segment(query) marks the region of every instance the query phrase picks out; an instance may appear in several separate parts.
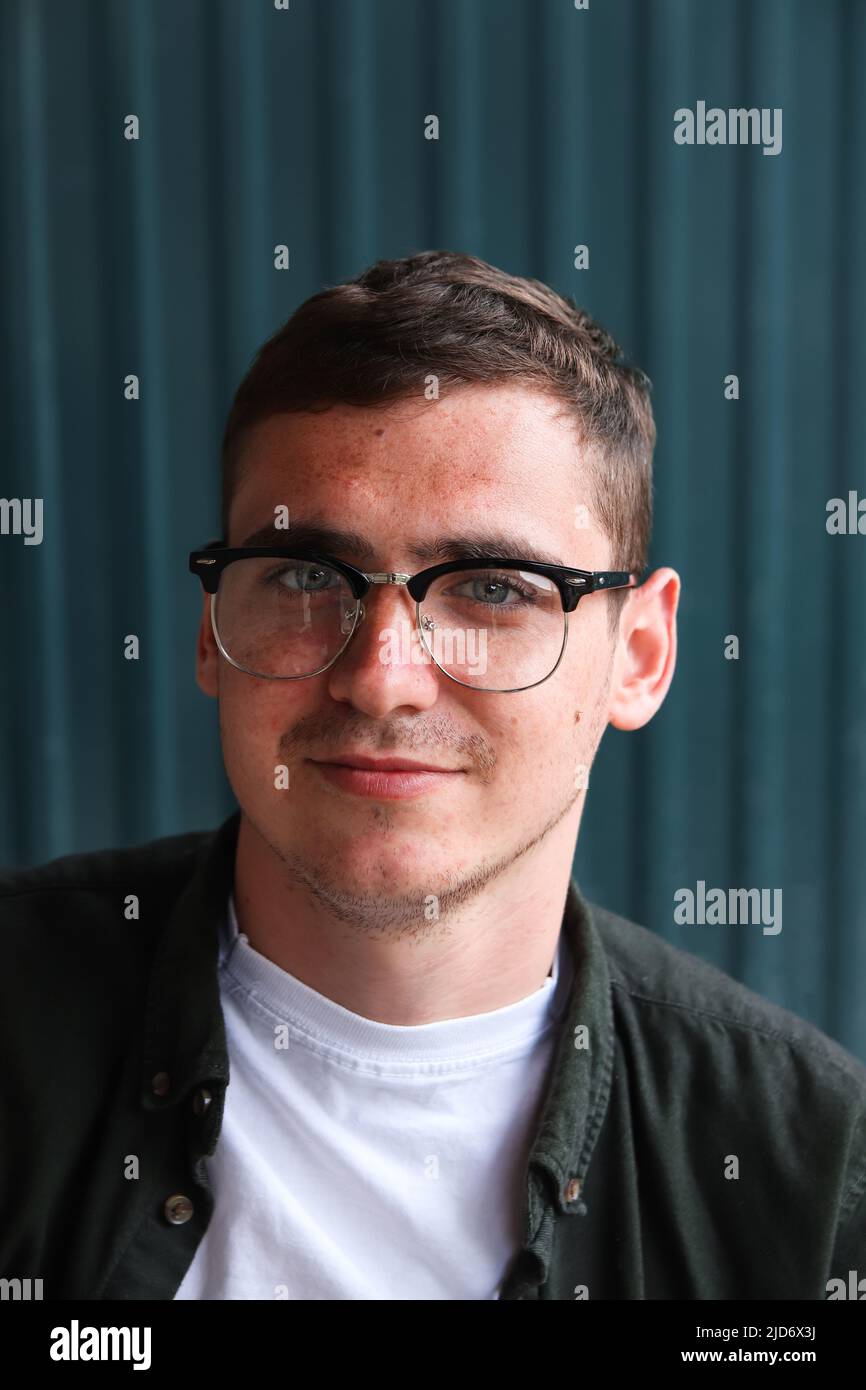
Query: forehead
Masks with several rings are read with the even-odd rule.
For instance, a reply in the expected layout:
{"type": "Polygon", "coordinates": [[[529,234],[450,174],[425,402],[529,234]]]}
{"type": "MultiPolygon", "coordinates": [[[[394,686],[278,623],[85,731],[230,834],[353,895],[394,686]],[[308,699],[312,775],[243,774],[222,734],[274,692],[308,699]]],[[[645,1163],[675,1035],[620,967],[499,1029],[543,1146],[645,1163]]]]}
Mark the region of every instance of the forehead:
{"type": "Polygon", "coordinates": [[[583,515],[582,530],[575,530],[577,512],[590,503],[590,456],[562,402],[535,389],[499,386],[462,388],[437,401],[410,399],[374,409],[337,404],[326,411],[276,414],[254,425],[245,438],[231,511],[231,542],[236,544],[251,531],[273,519],[275,506],[286,505],[290,516],[314,511],[327,513],[336,522],[384,539],[460,523],[483,521],[498,531],[508,526],[550,548],[573,554],[577,536],[583,557],[592,543],[593,522],[583,515]]]}

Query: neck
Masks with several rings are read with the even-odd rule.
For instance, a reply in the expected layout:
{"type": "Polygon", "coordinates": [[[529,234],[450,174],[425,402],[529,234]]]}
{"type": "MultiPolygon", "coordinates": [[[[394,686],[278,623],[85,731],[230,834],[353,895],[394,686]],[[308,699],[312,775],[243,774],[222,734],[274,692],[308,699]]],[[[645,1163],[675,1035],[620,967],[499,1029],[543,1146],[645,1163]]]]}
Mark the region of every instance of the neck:
{"type": "Polygon", "coordinates": [[[557,826],[540,843],[479,883],[441,894],[436,919],[428,886],[418,890],[417,901],[388,899],[385,911],[380,898],[348,894],[321,880],[307,866],[286,860],[267,842],[242,812],[235,859],[234,898],[238,925],[256,951],[310,987],[354,1013],[379,1022],[407,1026],[484,1013],[515,1003],[540,988],[551,970],[558,943],[574,852],[574,827],[557,826]]]}

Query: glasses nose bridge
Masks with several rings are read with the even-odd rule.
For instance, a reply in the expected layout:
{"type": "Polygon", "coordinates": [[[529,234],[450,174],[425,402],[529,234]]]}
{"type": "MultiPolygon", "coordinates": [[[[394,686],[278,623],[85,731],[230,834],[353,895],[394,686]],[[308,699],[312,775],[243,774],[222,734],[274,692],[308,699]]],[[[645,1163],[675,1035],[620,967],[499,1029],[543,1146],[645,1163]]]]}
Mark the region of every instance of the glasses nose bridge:
{"type": "MultiPolygon", "coordinates": [[[[380,585],[394,585],[404,587],[409,583],[413,576],[405,572],[373,572],[364,574],[364,578],[371,584],[380,585]]],[[[360,610],[356,630],[366,615],[366,606],[363,599],[360,603],[360,610]]],[[[410,602],[414,603],[410,594],[410,602]]]]}

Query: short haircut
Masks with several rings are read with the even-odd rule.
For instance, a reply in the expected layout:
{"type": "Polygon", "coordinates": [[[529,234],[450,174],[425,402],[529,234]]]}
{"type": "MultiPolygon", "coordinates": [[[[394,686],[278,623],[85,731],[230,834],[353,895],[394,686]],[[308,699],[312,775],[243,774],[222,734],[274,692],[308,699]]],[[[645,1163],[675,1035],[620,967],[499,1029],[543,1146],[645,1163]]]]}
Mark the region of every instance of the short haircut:
{"type": "MultiPolygon", "coordinates": [[[[651,381],[639,368],[625,364],[615,340],[585,311],[538,280],[511,275],[474,256],[452,251],[426,251],[406,258],[379,261],[352,280],[330,287],[308,298],[260,348],[234,397],[222,439],[222,528],[227,540],[230,505],[238,480],[245,435],[250,426],[280,411],[323,411],[338,403],[374,407],[423,394],[431,376],[437,377],[440,394],[450,387],[515,384],[537,388],[558,399],[575,423],[577,441],[587,448],[591,510],[611,544],[611,568],[642,572],[646,568],[652,521],[652,458],[657,436],[650,401],[651,381]]],[[[607,596],[614,628],[628,589],[607,596]]]]}

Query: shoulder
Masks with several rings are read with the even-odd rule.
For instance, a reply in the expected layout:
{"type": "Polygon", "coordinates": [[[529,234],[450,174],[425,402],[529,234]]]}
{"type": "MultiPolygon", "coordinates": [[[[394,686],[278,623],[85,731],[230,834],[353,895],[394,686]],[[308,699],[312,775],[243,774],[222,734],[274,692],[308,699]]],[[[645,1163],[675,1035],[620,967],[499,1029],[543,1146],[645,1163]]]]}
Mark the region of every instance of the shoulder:
{"type": "Polygon", "coordinates": [[[837,1191],[842,1212],[852,1211],[866,1188],[866,1065],[811,1022],[761,996],[719,968],[670,943],[644,927],[594,904],[587,904],[604,947],[610,976],[620,1074],[637,1107],[645,1109],[656,1129],[686,1123],[707,1136],[723,1137],[746,1125],[757,1142],[784,1167],[800,1158],[837,1191]]]}
{"type": "Polygon", "coordinates": [[[131,847],[109,848],[64,855],[34,866],[0,869],[0,909],[8,909],[14,900],[42,894],[96,891],[127,880],[131,875],[166,876],[181,871],[215,833],[211,830],[194,832],[154,839],[131,847]]]}
{"type": "Polygon", "coordinates": [[[213,838],[215,831],[199,831],[155,839],[130,847],[114,847],[62,856],[34,866],[0,870],[0,950],[13,953],[18,970],[26,969],[28,959],[48,977],[52,971],[97,955],[107,964],[110,955],[149,953],[171,908],[193,872],[197,859],[213,838]]]}
{"type": "Polygon", "coordinates": [[[866,1099],[866,1065],[806,1019],[758,994],[718,967],[692,953],[675,946],[648,929],[593,903],[588,905],[605,949],[614,994],[618,997],[620,1010],[641,1018],[649,1032],[702,1031],[721,1047],[738,1039],[765,1042],[777,1055],[794,1054],[818,1067],[832,1070],[849,1079],[854,1089],[866,1099]]]}
{"type": "Polygon", "coordinates": [[[0,1048],[7,1059],[0,1088],[3,1103],[35,1107],[34,1092],[54,1095],[59,1088],[77,1096],[83,1117],[124,1057],[138,1049],[153,965],[168,922],[216,831],[202,831],[152,840],[135,846],[71,854],[30,867],[0,873],[0,948],[5,962],[0,974],[0,1048]],[[91,1079],[87,1103],[82,1100],[81,1077],[91,1079]]]}

